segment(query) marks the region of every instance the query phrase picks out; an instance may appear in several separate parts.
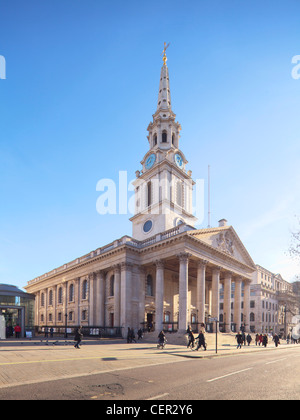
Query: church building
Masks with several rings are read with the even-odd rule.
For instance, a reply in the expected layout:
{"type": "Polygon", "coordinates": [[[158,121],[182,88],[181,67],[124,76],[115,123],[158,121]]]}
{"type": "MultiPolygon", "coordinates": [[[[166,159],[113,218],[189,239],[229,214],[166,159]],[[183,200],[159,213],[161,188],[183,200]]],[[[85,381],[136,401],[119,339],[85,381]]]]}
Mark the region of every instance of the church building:
{"type": "Polygon", "coordinates": [[[119,331],[125,337],[128,327],[136,329],[149,326],[158,332],[162,330],[184,332],[190,324],[195,331],[203,322],[212,332],[217,328],[224,332],[237,331],[243,326],[250,331],[250,283],[256,267],[233,227],[228,225],[225,219],[219,220],[219,227],[195,229],[197,219],[192,213],[192,198],[194,182],[191,177],[192,172],[186,169],[187,160],[180,146],[180,126],[172,109],[169,76],[165,46],[160,77],[157,108],[147,129],[149,148],[141,162],[143,168],[136,172],[135,187],[135,213],[132,218],[132,236],[125,236],[61,266],[28,282],[25,288],[31,294],[35,295],[35,324],[40,327],[59,329],[67,325],[69,329],[80,325],[94,331],[103,330],[119,331]],[[214,322],[210,323],[212,319],[222,321],[218,324],[214,322]],[[220,305],[223,313],[220,320],[220,305]],[[219,299],[222,291],[222,304],[219,299]]]}

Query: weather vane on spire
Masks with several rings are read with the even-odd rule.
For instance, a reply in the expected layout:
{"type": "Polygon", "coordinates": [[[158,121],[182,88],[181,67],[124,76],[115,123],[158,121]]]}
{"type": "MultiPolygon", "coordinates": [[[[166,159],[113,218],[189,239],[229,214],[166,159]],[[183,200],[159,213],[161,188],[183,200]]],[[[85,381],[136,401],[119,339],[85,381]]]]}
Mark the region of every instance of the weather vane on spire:
{"type": "Polygon", "coordinates": [[[161,55],[163,55],[163,61],[165,66],[167,61],[166,51],[167,49],[170,45],[170,44],[169,42],[167,46],[165,41],[164,43],[164,47],[163,51],[161,55]]]}

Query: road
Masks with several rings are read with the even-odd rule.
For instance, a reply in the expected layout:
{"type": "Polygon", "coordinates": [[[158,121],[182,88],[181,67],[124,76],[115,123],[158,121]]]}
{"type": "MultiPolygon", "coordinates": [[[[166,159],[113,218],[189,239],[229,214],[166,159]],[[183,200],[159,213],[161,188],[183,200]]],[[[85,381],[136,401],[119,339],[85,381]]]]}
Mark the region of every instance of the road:
{"type": "Polygon", "coordinates": [[[11,356],[7,353],[4,357],[10,357],[16,361],[2,362],[0,350],[0,378],[2,374],[2,386],[0,383],[0,400],[103,400],[107,401],[138,400],[188,401],[207,400],[300,400],[300,346],[295,345],[249,352],[245,349],[222,353],[215,357],[213,353],[195,353],[183,348],[170,347],[162,351],[157,351],[144,345],[129,347],[117,344],[108,346],[83,346],[81,350],[66,349],[22,349],[18,355],[15,350],[6,350],[12,352],[11,356]],[[18,369],[18,380],[13,380],[12,369],[18,369]],[[4,376],[12,379],[5,384],[4,376]],[[29,379],[27,373],[31,372],[29,379]]]}

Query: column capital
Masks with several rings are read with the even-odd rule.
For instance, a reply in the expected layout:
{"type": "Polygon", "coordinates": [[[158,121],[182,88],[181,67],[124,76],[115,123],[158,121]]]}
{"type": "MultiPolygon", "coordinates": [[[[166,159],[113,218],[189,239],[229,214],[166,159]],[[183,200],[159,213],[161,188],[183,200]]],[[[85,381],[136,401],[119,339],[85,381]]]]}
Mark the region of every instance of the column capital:
{"type": "Polygon", "coordinates": [[[124,261],[126,262],[122,262],[120,263],[121,271],[123,271],[127,270],[132,269],[133,265],[132,263],[128,262],[124,261]]]}
{"type": "Polygon", "coordinates": [[[220,273],[222,269],[222,267],[220,266],[213,266],[212,272],[214,273],[215,271],[216,274],[220,274],[220,273]]]}
{"type": "Polygon", "coordinates": [[[193,255],[192,254],[185,252],[183,252],[177,255],[177,258],[178,256],[180,262],[188,262],[189,258],[193,255]]]}
{"type": "Polygon", "coordinates": [[[114,264],[112,267],[113,271],[114,269],[114,274],[120,273],[121,269],[121,268],[120,264],[114,264]]]}
{"type": "Polygon", "coordinates": [[[209,261],[200,259],[198,261],[197,259],[197,264],[198,268],[204,268],[208,265],[209,261]]]}
{"type": "Polygon", "coordinates": [[[154,263],[158,269],[161,268],[159,269],[163,269],[165,264],[164,260],[158,259],[154,261],[154,263]]]}

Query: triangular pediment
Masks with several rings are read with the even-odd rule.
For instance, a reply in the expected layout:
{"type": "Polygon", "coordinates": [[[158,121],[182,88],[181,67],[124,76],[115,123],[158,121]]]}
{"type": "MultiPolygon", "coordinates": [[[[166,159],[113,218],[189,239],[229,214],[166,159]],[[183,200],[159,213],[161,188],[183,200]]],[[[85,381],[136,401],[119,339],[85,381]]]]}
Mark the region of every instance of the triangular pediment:
{"type": "Polygon", "coordinates": [[[231,257],[243,264],[245,264],[251,267],[256,268],[256,267],[251,257],[240,239],[231,225],[226,227],[212,228],[202,229],[194,231],[191,231],[191,233],[194,237],[207,244],[226,255],[231,257]]]}

